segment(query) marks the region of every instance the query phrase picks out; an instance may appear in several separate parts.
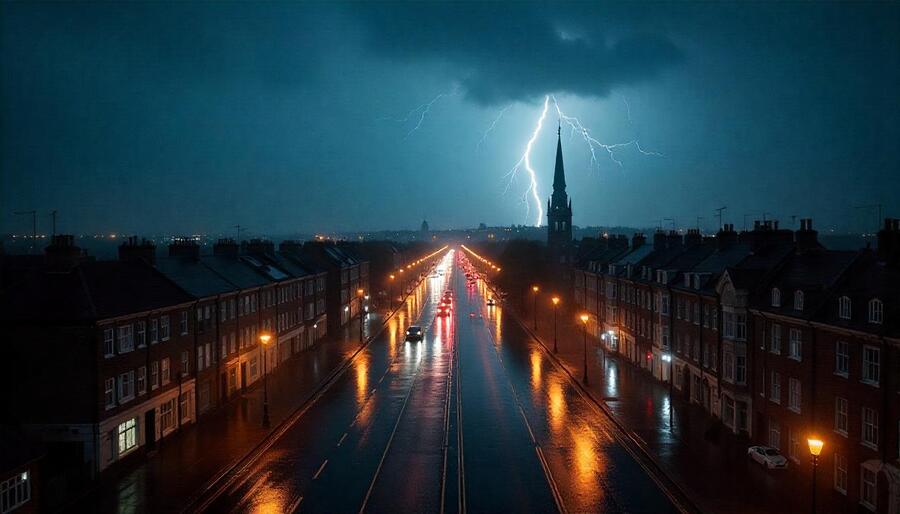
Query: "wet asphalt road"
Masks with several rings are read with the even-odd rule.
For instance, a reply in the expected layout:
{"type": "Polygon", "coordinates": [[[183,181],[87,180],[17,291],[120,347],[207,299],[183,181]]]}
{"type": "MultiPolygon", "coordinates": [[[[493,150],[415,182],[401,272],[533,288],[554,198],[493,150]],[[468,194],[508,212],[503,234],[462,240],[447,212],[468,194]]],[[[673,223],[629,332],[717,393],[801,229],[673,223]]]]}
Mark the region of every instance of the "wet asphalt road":
{"type": "Polygon", "coordinates": [[[382,334],[357,356],[349,368],[295,424],[208,506],[211,512],[557,512],[676,512],[669,499],[635,459],[612,436],[613,426],[585,399],[543,351],[513,320],[505,320],[502,307],[486,307],[483,283],[468,284],[460,267],[452,262],[463,257],[456,252],[446,261],[448,273],[425,281],[382,334]],[[444,289],[454,290],[452,315],[445,317],[435,315],[444,289]],[[426,334],[421,342],[404,341],[406,325],[421,324],[426,334]]]}

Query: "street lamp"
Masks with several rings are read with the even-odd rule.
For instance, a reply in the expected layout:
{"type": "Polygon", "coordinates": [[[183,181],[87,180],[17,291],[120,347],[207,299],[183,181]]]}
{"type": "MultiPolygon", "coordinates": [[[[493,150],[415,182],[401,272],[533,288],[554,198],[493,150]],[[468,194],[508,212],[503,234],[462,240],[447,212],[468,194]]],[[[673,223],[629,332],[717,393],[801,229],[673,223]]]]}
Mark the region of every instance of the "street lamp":
{"type": "Polygon", "coordinates": [[[395,274],[390,274],[389,277],[390,280],[389,285],[389,304],[391,311],[393,308],[393,287],[395,278],[395,274]]]}
{"type": "Polygon", "coordinates": [[[580,314],[580,320],[582,321],[583,331],[583,366],[584,370],[583,375],[583,382],[586,386],[588,383],[587,356],[587,342],[586,338],[587,330],[587,324],[589,317],[587,314],[580,314]]]}
{"type": "Polygon", "coordinates": [[[816,510],[816,474],[818,462],[818,458],[824,446],[824,442],[820,439],[813,437],[811,437],[807,440],[810,453],[812,457],[812,465],[813,469],[812,480],[812,491],[811,512],[815,514],[816,510]]]}
{"type": "Polygon", "coordinates": [[[357,291],[358,296],[359,330],[359,339],[361,343],[363,340],[363,300],[364,290],[360,288],[357,291]]]}
{"type": "Polygon", "coordinates": [[[533,303],[533,329],[537,331],[537,294],[539,291],[539,285],[533,285],[532,290],[534,294],[533,303]]]}
{"type": "Polygon", "coordinates": [[[259,335],[259,339],[262,345],[263,349],[264,387],[263,410],[263,418],[262,422],[264,427],[269,427],[270,423],[268,406],[267,383],[267,354],[266,349],[272,337],[269,333],[264,332],[259,335]]]}
{"type": "Polygon", "coordinates": [[[554,348],[552,352],[557,353],[558,349],[557,348],[557,317],[558,305],[560,302],[560,298],[557,296],[552,297],[552,301],[554,309],[554,348]]]}
{"type": "Polygon", "coordinates": [[[671,431],[673,424],[673,379],[673,361],[671,353],[663,353],[661,357],[663,361],[669,363],[669,402],[668,400],[669,408],[669,426],[671,431]]]}

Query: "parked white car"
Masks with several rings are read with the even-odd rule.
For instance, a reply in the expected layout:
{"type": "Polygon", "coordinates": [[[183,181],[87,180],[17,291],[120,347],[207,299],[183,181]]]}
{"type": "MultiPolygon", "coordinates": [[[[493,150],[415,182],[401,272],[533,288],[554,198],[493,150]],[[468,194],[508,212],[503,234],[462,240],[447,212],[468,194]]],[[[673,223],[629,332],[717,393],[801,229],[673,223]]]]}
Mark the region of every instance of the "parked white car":
{"type": "Polygon", "coordinates": [[[769,469],[779,468],[780,469],[786,468],[788,464],[787,459],[775,448],[763,446],[752,446],[748,448],[747,453],[749,457],[760,464],[765,466],[769,469]]]}

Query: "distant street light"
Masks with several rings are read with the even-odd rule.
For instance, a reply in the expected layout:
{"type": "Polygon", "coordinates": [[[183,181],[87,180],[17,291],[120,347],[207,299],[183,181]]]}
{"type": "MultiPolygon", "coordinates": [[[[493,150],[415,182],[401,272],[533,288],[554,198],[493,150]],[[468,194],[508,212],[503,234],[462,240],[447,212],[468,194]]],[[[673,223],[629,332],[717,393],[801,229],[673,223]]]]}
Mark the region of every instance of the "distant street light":
{"type": "Polygon", "coordinates": [[[357,291],[358,296],[359,330],[359,339],[361,343],[363,340],[363,302],[364,290],[360,288],[357,291]]]}
{"type": "Polygon", "coordinates": [[[807,440],[810,453],[812,457],[813,472],[812,479],[812,490],[811,513],[816,514],[816,474],[818,463],[818,458],[824,446],[824,442],[820,439],[812,437],[807,440]]]}
{"type": "Polygon", "coordinates": [[[582,321],[583,333],[583,370],[584,368],[583,377],[583,382],[586,386],[588,383],[587,355],[587,342],[586,338],[587,330],[587,324],[589,317],[587,314],[580,314],[580,320],[582,321]]]}
{"type": "Polygon", "coordinates": [[[263,349],[264,387],[263,410],[263,420],[262,422],[264,427],[269,427],[270,423],[268,406],[267,383],[267,353],[266,349],[272,337],[269,333],[264,332],[260,334],[259,339],[262,345],[263,349]]]}
{"type": "Polygon", "coordinates": [[[533,303],[533,329],[537,331],[537,298],[539,290],[539,285],[533,285],[532,290],[534,294],[533,303]]]}
{"type": "Polygon", "coordinates": [[[558,304],[560,303],[560,299],[558,296],[554,296],[552,299],[554,310],[554,347],[553,352],[557,353],[558,349],[557,348],[557,318],[558,304]]]}
{"type": "Polygon", "coordinates": [[[389,277],[390,280],[389,285],[389,307],[392,311],[393,309],[393,287],[395,278],[395,274],[390,274],[389,277]]]}

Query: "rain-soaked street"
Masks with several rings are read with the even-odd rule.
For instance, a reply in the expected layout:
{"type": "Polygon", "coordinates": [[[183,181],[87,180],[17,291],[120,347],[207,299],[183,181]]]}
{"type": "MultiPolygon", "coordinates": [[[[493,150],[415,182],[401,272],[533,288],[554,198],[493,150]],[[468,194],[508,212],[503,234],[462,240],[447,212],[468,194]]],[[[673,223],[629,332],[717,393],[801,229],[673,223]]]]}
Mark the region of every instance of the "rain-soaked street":
{"type": "Polygon", "coordinates": [[[467,281],[463,269],[466,257],[451,251],[438,270],[409,301],[420,303],[411,309],[402,309],[388,323],[385,331],[356,356],[348,369],[285,431],[276,431],[275,439],[259,456],[207,498],[204,507],[216,512],[525,512],[673,512],[679,510],[637,457],[615,439],[615,428],[533,339],[499,306],[487,306],[488,291],[480,281],[467,281]],[[425,335],[421,341],[406,341],[405,332],[409,324],[420,324],[425,335]],[[438,310],[447,290],[453,291],[450,315],[442,316],[438,310]]]}

